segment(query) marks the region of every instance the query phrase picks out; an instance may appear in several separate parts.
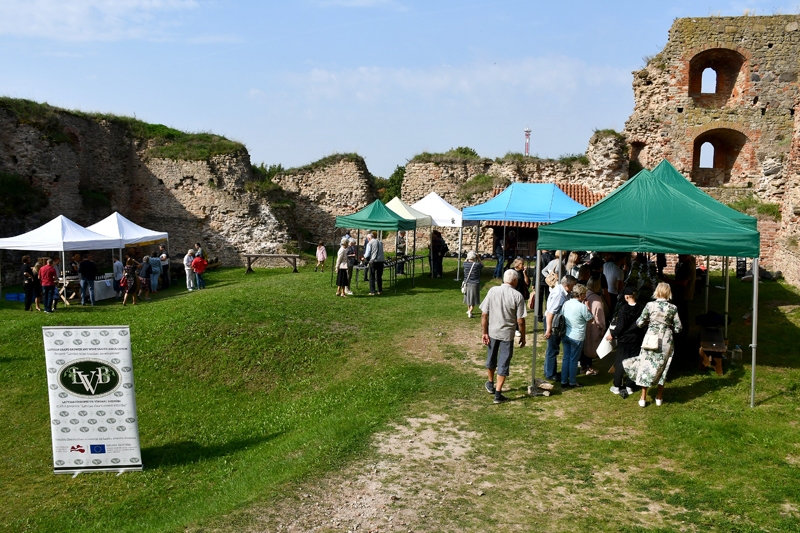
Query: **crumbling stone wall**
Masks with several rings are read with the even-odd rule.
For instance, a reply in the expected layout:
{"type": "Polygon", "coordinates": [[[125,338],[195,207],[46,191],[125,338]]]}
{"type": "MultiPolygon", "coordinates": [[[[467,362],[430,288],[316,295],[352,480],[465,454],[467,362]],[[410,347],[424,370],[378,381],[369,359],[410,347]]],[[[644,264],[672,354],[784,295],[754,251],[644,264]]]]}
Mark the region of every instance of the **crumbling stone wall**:
{"type": "MultiPolygon", "coordinates": [[[[151,229],[169,232],[172,256],[176,259],[197,241],[204,243],[212,256],[229,265],[242,265],[241,253],[282,252],[289,239],[285,227],[275,216],[267,203],[244,189],[245,182],[253,178],[247,151],[213,157],[206,161],[181,161],[146,158],[146,142],[132,140],[123,126],[103,121],[97,121],[66,112],[58,114],[56,123],[48,127],[67,134],[56,142],[38,127],[20,122],[8,111],[0,108],[0,170],[23,176],[49,196],[49,207],[26,217],[2,221],[0,237],[12,236],[32,229],[61,214],[82,225],[91,225],[116,210],[135,222],[151,229]],[[91,207],[86,205],[80,188],[92,190],[106,197],[109,204],[91,207]]],[[[16,273],[19,253],[4,252],[4,284],[18,282],[16,273]]]]}
{"type": "MultiPolygon", "coordinates": [[[[402,188],[402,199],[411,205],[433,191],[458,209],[485,202],[494,197],[491,189],[468,198],[459,197],[459,189],[471,179],[481,174],[503,178],[510,182],[535,182],[565,184],[574,183],[587,186],[592,192],[608,193],[624,182],[628,177],[627,145],[621,135],[610,132],[597,132],[591,137],[586,154],[588,165],[577,161],[571,163],[528,157],[516,159],[505,158],[497,160],[483,159],[441,163],[411,160],[407,165],[402,188]]],[[[450,249],[455,251],[459,230],[438,228],[450,245],[450,249]]],[[[485,232],[482,228],[480,251],[491,251],[493,235],[491,230],[485,232]]],[[[474,229],[465,227],[463,239],[472,250],[477,236],[474,229]]],[[[418,246],[428,246],[427,232],[420,232],[418,236],[418,246]]]]}
{"type": "Polygon", "coordinates": [[[320,240],[333,244],[344,230],[334,228],[336,216],[351,215],[376,200],[371,175],[363,158],[343,155],[328,163],[314,164],[280,174],[273,178],[273,182],[281,186],[295,202],[295,225],[308,231],[313,242],[320,240]]]}

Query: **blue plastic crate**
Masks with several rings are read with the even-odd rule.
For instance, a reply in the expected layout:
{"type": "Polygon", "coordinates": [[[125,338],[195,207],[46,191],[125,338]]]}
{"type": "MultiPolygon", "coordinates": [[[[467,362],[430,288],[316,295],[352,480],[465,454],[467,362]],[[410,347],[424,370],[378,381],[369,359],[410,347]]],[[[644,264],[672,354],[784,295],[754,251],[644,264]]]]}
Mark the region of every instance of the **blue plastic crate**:
{"type": "Polygon", "coordinates": [[[8,301],[17,301],[17,298],[16,293],[6,293],[5,296],[5,300],[8,301]]]}

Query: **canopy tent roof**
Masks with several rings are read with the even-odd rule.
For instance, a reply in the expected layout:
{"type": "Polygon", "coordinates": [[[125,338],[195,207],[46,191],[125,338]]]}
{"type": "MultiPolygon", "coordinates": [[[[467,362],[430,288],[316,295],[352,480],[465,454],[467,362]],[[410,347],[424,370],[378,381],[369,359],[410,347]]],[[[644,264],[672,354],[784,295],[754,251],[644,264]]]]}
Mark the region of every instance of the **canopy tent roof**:
{"type": "Polygon", "coordinates": [[[385,231],[412,230],[416,229],[416,220],[404,218],[387,208],[380,200],[377,200],[354,214],[342,216],[337,216],[335,226],[343,228],[365,229],[369,229],[385,231]]]}
{"type": "Polygon", "coordinates": [[[115,212],[104,219],[86,228],[109,238],[117,239],[117,243],[114,247],[119,249],[128,245],[149,244],[156,242],[163,241],[168,239],[168,233],[153,231],[138,225],[129,220],[117,212],[115,212]]]}
{"type": "Polygon", "coordinates": [[[668,161],[665,159],[650,172],[657,178],[666,184],[689,196],[694,200],[726,217],[736,221],[753,230],[757,230],[757,219],[735,210],[721,203],[701,190],[690,182],[668,161]]]}
{"type": "Polygon", "coordinates": [[[403,218],[408,219],[416,219],[416,227],[424,227],[432,225],[432,217],[408,205],[397,197],[395,197],[385,205],[387,208],[403,218]]]}
{"type": "Polygon", "coordinates": [[[432,225],[442,227],[458,227],[476,225],[479,221],[462,221],[462,212],[439,196],[436,192],[431,192],[422,199],[412,205],[413,208],[423,213],[429,214],[432,220],[432,225]]]}
{"type": "Polygon", "coordinates": [[[760,249],[760,234],[743,223],[741,217],[728,217],[720,207],[713,208],[707,199],[700,200],[697,194],[683,192],[685,187],[672,178],[666,179],[647,170],[643,170],[622,186],[590,208],[569,219],[539,229],[538,249],[560,249],[634,251],[661,253],[694,254],[739,257],[758,257],[760,249]]]}
{"type": "Polygon", "coordinates": [[[511,183],[504,191],[485,203],[462,209],[463,220],[502,220],[526,222],[553,223],[573,216],[586,207],[572,199],[554,184],[511,183]]]}
{"type": "Polygon", "coordinates": [[[63,215],[59,216],[40,227],[18,236],[0,239],[0,249],[14,250],[59,251],[110,249],[116,247],[117,240],[100,234],[85,228],[72,221],[63,215]]]}

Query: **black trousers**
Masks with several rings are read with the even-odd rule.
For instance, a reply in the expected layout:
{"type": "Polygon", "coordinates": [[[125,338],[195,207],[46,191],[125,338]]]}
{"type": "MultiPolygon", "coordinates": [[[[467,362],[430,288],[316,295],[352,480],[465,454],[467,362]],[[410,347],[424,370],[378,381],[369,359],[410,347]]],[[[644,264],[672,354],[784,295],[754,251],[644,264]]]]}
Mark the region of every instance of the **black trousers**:
{"type": "Polygon", "coordinates": [[[623,360],[633,357],[638,357],[641,347],[636,345],[618,344],[616,353],[616,357],[614,365],[615,369],[613,379],[613,385],[619,388],[623,387],[623,378],[625,378],[624,386],[633,386],[634,383],[630,376],[624,377],[623,360]]]}

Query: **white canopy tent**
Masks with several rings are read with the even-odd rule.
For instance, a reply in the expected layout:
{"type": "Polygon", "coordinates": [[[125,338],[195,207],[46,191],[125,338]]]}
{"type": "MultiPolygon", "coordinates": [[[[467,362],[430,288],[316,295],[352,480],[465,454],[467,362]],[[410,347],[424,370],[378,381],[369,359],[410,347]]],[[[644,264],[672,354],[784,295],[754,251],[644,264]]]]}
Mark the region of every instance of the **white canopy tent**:
{"type": "Polygon", "coordinates": [[[12,250],[57,251],[61,252],[77,250],[111,249],[117,246],[118,240],[83,227],[62,215],[59,216],[38,228],[17,236],[0,239],[0,249],[12,250]]]}
{"type": "Polygon", "coordinates": [[[0,250],[25,250],[51,252],[62,252],[62,264],[66,263],[64,255],[65,251],[107,249],[113,249],[117,244],[117,240],[92,231],[81,226],[61,214],[54,219],[38,228],[17,236],[0,239],[0,250]]]}
{"type": "Polygon", "coordinates": [[[130,245],[143,245],[150,244],[162,241],[168,241],[169,236],[167,232],[158,232],[147,229],[134,223],[117,212],[115,212],[104,219],[88,227],[87,229],[110,238],[118,240],[113,248],[123,248],[130,245]]]}
{"type": "Polygon", "coordinates": [[[432,220],[432,225],[442,227],[455,227],[459,228],[459,246],[457,275],[456,280],[459,280],[461,265],[463,230],[464,225],[469,226],[477,226],[481,223],[478,221],[464,221],[462,217],[462,212],[450,204],[442,198],[435,192],[431,192],[422,199],[412,205],[411,207],[423,213],[429,214],[432,220]]]}

